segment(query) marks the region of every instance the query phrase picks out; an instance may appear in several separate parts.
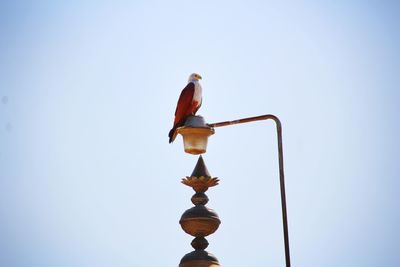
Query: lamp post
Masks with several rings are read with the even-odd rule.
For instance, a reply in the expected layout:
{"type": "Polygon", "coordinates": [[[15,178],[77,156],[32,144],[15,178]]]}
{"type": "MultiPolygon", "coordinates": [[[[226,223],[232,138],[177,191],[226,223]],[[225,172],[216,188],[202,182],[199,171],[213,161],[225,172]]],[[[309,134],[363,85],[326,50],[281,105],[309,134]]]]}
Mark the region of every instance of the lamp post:
{"type": "MultiPolygon", "coordinates": [[[[195,155],[205,153],[207,148],[207,143],[208,137],[214,133],[214,128],[227,126],[264,120],[273,120],[276,124],[278,148],[279,173],[281,200],[282,216],[284,240],[285,257],[286,267],[290,267],[290,255],[289,244],[288,223],[286,201],[286,197],[284,175],[283,153],[282,136],[282,126],[279,118],[274,115],[268,114],[259,116],[246,118],[230,121],[206,124],[204,120],[201,116],[190,116],[184,126],[178,129],[178,133],[182,134],[184,142],[185,152],[195,155]]],[[[218,266],[220,265],[186,265],[191,267],[204,266],[218,266]]],[[[196,195],[192,197],[192,201],[195,205],[194,199],[196,195]]],[[[201,157],[200,158],[197,165],[199,165],[200,160],[203,161],[201,157]]],[[[202,202],[207,203],[208,199],[202,202]]],[[[218,228],[217,226],[213,232],[218,228]]],[[[196,238],[192,243],[195,242],[196,238]]],[[[203,239],[205,240],[203,235],[203,239]]]]}

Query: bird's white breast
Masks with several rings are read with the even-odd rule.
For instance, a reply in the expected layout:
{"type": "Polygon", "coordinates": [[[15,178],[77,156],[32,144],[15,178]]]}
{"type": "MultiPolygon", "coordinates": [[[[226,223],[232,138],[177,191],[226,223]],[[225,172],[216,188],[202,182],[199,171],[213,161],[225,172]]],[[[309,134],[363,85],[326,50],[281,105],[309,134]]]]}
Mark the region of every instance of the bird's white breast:
{"type": "Polygon", "coordinates": [[[195,83],[194,81],[195,86],[194,91],[193,101],[195,101],[199,103],[201,103],[202,97],[202,88],[200,84],[196,81],[195,83]]]}

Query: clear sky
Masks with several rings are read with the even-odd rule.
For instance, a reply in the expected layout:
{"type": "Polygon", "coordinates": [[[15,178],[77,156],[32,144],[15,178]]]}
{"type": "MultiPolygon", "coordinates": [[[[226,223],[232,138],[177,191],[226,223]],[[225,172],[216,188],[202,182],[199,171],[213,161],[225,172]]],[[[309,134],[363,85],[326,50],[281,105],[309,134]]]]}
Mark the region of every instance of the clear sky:
{"type": "MultiPolygon", "coordinates": [[[[181,214],[191,206],[192,189],[180,184],[180,179],[191,174],[198,157],[184,153],[180,136],[172,145],[168,144],[167,133],[171,127],[177,99],[191,72],[199,72],[203,77],[203,105],[199,112],[209,123],[271,113],[279,116],[283,124],[285,163],[292,266],[297,267],[396,267],[400,266],[400,180],[400,106],[400,6],[397,1],[249,1],[1,1],[0,6],[0,267],[133,267],[177,266],[182,256],[191,250],[191,238],[182,231],[178,223],[181,214]]],[[[268,121],[216,129],[204,158],[211,174],[221,179],[220,186],[208,190],[209,206],[217,211],[222,221],[220,229],[209,238],[209,251],[216,255],[223,266],[236,267],[284,266],[275,130],[273,123],[268,121]]]]}

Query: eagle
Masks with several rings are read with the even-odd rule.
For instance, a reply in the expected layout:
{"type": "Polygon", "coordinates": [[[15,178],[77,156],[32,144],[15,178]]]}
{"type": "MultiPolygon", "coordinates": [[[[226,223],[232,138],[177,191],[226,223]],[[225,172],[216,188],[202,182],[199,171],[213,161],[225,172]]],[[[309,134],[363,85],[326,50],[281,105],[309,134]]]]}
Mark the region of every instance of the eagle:
{"type": "Polygon", "coordinates": [[[173,142],[176,136],[176,128],[183,126],[188,116],[195,115],[202,103],[202,88],[199,82],[202,78],[198,73],[194,73],[189,76],[188,83],[181,93],[176,107],[175,116],[173,127],[170,131],[168,137],[169,135],[169,143],[173,142]]]}

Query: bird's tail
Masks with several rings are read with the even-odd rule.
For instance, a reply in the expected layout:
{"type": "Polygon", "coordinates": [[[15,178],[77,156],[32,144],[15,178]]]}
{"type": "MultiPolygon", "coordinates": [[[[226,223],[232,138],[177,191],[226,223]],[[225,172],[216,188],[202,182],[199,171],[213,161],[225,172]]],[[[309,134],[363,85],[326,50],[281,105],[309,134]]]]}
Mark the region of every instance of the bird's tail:
{"type": "Polygon", "coordinates": [[[173,127],[170,131],[168,135],[169,137],[169,143],[171,143],[175,140],[176,136],[176,131],[177,127],[173,127]]]}

